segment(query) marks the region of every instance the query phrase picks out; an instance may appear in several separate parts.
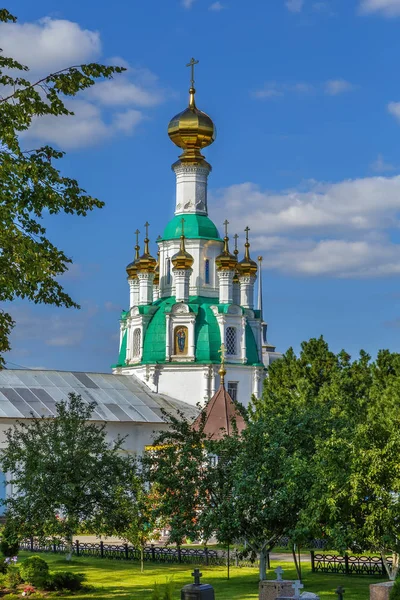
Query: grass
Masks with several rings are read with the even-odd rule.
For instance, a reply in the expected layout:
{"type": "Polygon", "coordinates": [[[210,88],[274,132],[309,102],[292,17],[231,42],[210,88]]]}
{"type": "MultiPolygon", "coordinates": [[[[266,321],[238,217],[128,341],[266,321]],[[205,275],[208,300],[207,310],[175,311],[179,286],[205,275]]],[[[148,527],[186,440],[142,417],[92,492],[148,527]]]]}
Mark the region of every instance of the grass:
{"type": "MultiPolygon", "coordinates": [[[[50,571],[67,570],[86,573],[87,583],[94,588],[89,591],[63,594],[63,598],[78,600],[150,600],[151,592],[156,581],[162,585],[171,576],[175,583],[175,599],[180,598],[180,591],[183,586],[194,581],[191,576],[194,566],[172,565],[155,565],[145,562],[145,572],[141,574],[139,563],[114,560],[79,557],[68,563],[60,555],[40,554],[49,563],[50,571]]],[[[215,600],[250,600],[258,598],[258,571],[254,568],[231,568],[231,580],[226,580],[226,567],[211,567],[201,566],[202,578],[203,583],[209,583],[215,588],[215,600]]],[[[379,582],[379,578],[359,577],[346,577],[341,575],[313,574],[309,564],[303,563],[303,581],[305,590],[318,593],[322,600],[337,600],[335,590],[339,584],[346,588],[345,600],[369,600],[369,584],[379,582]]],[[[296,579],[296,573],[291,562],[281,563],[285,571],[284,579],[296,579]]],[[[271,569],[268,574],[268,578],[275,579],[274,569],[279,565],[272,560],[271,569]]],[[[21,552],[19,562],[31,554],[21,552]]]]}

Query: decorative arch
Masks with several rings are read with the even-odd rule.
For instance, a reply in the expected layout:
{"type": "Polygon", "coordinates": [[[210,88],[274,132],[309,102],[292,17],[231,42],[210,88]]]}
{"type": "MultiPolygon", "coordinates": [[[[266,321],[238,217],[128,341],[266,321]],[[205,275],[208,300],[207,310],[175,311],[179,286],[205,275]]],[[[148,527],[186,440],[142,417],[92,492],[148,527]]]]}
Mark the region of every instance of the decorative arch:
{"type": "Polygon", "coordinates": [[[141,330],[140,328],[136,328],[133,333],[133,335],[132,354],[133,358],[137,358],[140,357],[141,349],[141,330]]]}

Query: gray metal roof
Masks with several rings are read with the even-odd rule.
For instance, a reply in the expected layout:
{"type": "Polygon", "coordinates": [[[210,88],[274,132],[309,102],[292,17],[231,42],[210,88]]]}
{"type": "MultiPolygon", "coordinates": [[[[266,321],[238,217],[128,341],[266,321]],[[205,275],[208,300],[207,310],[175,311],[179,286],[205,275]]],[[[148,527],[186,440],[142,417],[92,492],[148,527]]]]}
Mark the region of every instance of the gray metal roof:
{"type": "Polygon", "coordinates": [[[160,408],[176,416],[180,410],[187,418],[194,419],[198,413],[195,407],[161,394],[151,392],[143,383],[133,376],[96,373],[32,370],[0,370],[0,418],[29,418],[33,416],[54,416],[56,412],[56,403],[62,400],[66,400],[71,392],[78,394],[87,402],[97,402],[92,420],[145,423],[161,423],[165,421],[160,408]]]}

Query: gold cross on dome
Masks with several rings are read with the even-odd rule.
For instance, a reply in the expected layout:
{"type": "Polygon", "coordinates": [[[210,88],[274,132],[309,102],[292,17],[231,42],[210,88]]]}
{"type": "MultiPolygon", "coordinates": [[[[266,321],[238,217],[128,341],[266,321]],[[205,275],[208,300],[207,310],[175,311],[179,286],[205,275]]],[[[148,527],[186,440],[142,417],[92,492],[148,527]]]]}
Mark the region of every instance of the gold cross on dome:
{"type": "Polygon", "coordinates": [[[191,58],[190,62],[185,66],[190,67],[191,67],[191,87],[194,87],[194,81],[195,83],[194,76],[194,66],[199,63],[199,61],[194,59],[195,58],[191,58]]]}
{"type": "Polygon", "coordinates": [[[140,232],[138,229],[134,232],[136,236],[136,245],[138,245],[139,240],[139,236],[140,232]]]}
{"type": "Polygon", "coordinates": [[[184,236],[184,226],[185,220],[183,217],[181,220],[181,224],[182,236],[184,236]]]}
{"type": "Polygon", "coordinates": [[[145,225],[146,231],[146,238],[148,238],[148,228],[150,224],[146,221],[145,225]]]}
{"type": "Polygon", "coordinates": [[[238,241],[239,236],[240,235],[236,234],[232,237],[234,237],[235,243],[235,251],[237,251],[238,241]]]}
{"type": "Polygon", "coordinates": [[[225,237],[229,236],[228,235],[228,229],[229,221],[227,220],[225,220],[223,224],[225,228],[225,237]]]}
{"type": "Polygon", "coordinates": [[[248,236],[249,238],[248,234],[250,230],[251,229],[247,226],[244,230],[246,234],[246,240],[248,243],[248,236]]]}

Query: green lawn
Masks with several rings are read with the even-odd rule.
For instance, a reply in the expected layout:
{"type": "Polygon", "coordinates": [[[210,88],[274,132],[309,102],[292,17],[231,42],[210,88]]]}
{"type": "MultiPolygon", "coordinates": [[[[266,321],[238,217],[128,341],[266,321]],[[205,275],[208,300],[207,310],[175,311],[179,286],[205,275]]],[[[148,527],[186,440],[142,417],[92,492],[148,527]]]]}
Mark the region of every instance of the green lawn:
{"type": "MultiPolygon", "coordinates": [[[[138,563],[104,559],[76,558],[69,564],[60,555],[40,554],[48,562],[51,570],[65,570],[70,569],[76,572],[84,572],[88,579],[87,583],[95,588],[88,592],[63,595],[65,599],[83,600],[87,599],[100,600],[149,600],[154,582],[164,583],[167,578],[172,577],[176,585],[175,598],[180,598],[180,589],[185,585],[192,582],[191,574],[193,567],[178,565],[159,565],[145,564],[145,571],[142,575],[138,563]]],[[[202,566],[203,582],[214,586],[216,600],[248,600],[258,598],[257,568],[231,568],[231,580],[226,580],[226,567],[208,567],[202,566]]],[[[338,599],[334,592],[338,585],[342,585],[346,588],[345,600],[369,600],[369,584],[380,580],[375,578],[361,577],[346,577],[338,575],[312,574],[309,565],[303,564],[303,581],[305,590],[319,593],[322,599],[338,599]]],[[[292,563],[280,563],[285,570],[285,578],[292,579],[297,578],[292,563]]],[[[273,562],[269,574],[270,579],[276,579],[273,570],[278,564],[273,562]]],[[[21,553],[19,560],[20,562],[31,553],[21,553]]]]}

